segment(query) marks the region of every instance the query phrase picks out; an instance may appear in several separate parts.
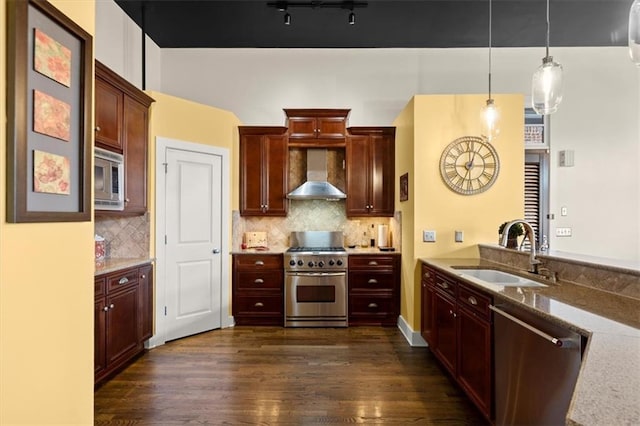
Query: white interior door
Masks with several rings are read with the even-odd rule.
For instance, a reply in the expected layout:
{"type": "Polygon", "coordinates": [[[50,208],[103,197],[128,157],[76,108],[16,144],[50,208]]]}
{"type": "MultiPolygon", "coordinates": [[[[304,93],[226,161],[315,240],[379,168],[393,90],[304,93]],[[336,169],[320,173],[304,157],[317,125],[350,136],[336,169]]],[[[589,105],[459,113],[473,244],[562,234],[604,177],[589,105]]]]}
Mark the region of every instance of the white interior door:
{"type": "Polygon", "coordinates": [[[222,207],[222,159],[219,155],[175,149],[166,149],[166,196],[165,200],[166,236],[165,240],[166,256],[165,317],[165,340],[171,340],[221,327],[221,294],[222,234],[221,229],[222,207]]]}

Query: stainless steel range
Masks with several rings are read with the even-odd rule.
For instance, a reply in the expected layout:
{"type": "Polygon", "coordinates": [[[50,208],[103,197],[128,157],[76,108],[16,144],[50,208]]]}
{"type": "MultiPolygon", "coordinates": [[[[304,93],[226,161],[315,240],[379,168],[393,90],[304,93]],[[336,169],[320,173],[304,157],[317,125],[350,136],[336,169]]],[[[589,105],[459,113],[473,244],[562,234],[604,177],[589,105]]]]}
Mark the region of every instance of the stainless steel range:
{"type": "Polygon", "coordinates": [[[290,241],[291,246],[284,255],[285,267],[285,327],[347,327],[347,253],[343,246],[343,232],[325,231],[291,232],[290,241]]]}

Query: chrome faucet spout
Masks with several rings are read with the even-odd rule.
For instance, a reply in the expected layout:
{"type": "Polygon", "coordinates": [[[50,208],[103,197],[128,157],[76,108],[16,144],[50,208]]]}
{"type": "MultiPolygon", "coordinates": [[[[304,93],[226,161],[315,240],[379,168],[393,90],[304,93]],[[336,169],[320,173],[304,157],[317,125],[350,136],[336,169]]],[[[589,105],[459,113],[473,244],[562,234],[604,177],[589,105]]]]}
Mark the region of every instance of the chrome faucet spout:
{"type": "Polygon", "coordinates": [[[536,245],[535,232],[532,226],[526,221],[522,219],[516,219],[509,222],[505,225],[500,243],[500,245],[506,247],[507,245],[509,229],[514,225],[518,223],[522,224],[525,229],[525,239],[529,237],[530,245],[529,271],[536,273],[537,265],[541,263],[540,261],[536,259],[536,245]]]}

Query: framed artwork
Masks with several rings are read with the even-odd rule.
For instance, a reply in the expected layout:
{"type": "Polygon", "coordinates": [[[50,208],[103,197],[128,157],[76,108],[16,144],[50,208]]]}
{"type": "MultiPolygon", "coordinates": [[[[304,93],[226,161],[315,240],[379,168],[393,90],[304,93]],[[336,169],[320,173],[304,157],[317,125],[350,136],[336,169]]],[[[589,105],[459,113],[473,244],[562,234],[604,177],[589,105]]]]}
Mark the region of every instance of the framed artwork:
{"type": "Polygon", "coordinates": [[[406,173],[400,176],[400,201],[406,201],[408,200],[409,190],[408,173],[406,173]]]}
{"type": "Polygon", "coordinates": [[[91,165],[92,149],[91,145],[92,77],[93,63],[92,36],[45,0],[15,0],[7,2],[7,173],[7,222],[66,222],[91,220],[91,165]]]}

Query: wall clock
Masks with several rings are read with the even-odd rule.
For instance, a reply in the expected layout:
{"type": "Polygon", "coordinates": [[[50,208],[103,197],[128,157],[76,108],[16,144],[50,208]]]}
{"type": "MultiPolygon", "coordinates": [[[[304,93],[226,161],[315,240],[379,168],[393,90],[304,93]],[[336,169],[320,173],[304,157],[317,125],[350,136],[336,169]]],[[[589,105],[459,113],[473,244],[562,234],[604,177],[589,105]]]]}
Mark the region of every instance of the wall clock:
{"type": "Polygon", "coordinates": [[[455,192],[464,195],[471,195],[483,192],[490,188],[497,179],[499,171],[499,160],[497,152],[485,137],[465,136],[452,141],[443,151],[440,160],[440,171],[442,179],[449,188],[455,192]]]}

